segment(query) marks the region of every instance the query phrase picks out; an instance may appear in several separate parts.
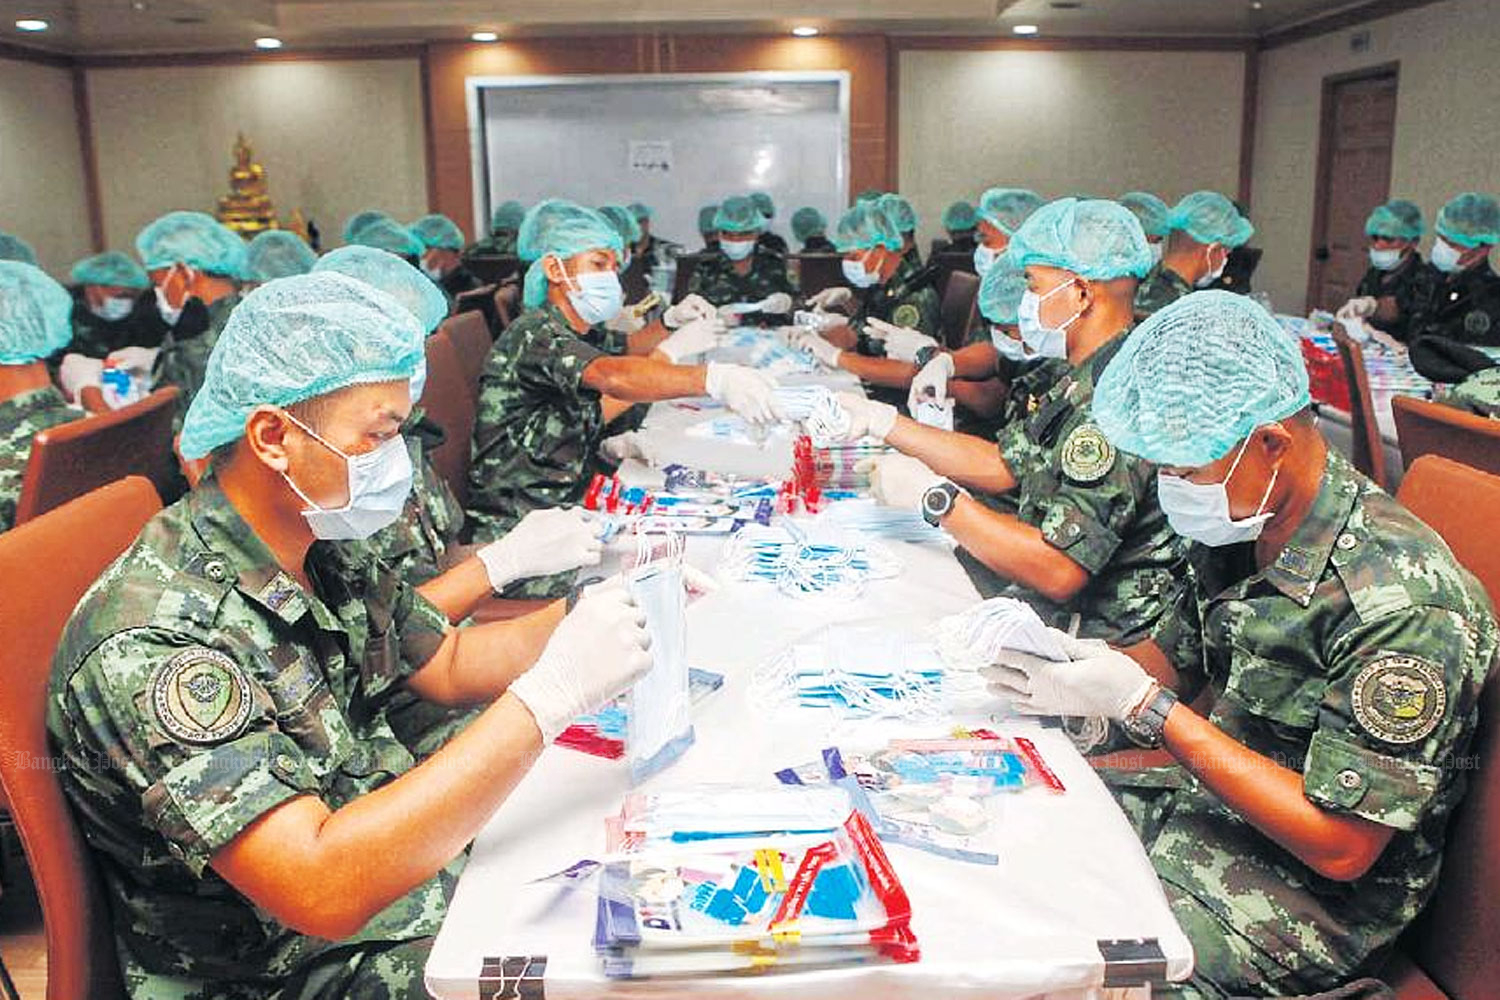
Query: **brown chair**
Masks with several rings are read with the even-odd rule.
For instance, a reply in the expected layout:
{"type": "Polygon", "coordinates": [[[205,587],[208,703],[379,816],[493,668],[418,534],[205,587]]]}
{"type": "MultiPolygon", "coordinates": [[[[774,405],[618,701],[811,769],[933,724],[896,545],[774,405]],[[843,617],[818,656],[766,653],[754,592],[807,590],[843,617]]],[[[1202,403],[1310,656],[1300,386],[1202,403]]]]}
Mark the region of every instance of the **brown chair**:
{"type": "Polygon", "coordinates": [[[78,600],[109,564],[131,544],[143,526],[162,505],[149,480],[130,477],[101,487],[0,536],[0,578],[6,590],[0,604],[0,647],[5,649],[6,682],[0,685],[0,745],[5,761],[0,778],[38,893],[45,931],[48,1000],[98,1000],[123,996],[109,911],[98,875],[53,768],[14,766],[13,761],[48,761],[52,758],[45,727],[46,695],[54,651],[63,628],[78,600]]]}
{"type": "Polygon", "coordinates": [[[710,255],[705,253],[679,255],[676,259],[676,269],[673,290],[673,302],[680,302],[688,293],[692,277],[700,263],[706,260],[710,255]]]}
{"type": "MultiPolygon", "coordinates": [[[[1492,675],[1481,693],[1478,729],[1467,756],[1468,793],[1449,824],[1443,867],[1434,896],[1420,918],[1401,939],[1396,958],[1384,974],[1402,1000],[1488,1000],[1500,993],[1500,923],[1500,805],[1500,683],[1492,675]]],[[[1494,602],[1500,603],[1500,546],[1495,546],[1490,520],[1475,512],[1500,510],[1500,478],[1442,457],[1429,454],[1410,463],[1396,498],[1444,537],[1458,560],[1478,578],[1494,602]]]]}
{"type": "Polygon", "coordinates": [[[1500,420],[1475,414],[1452,407],[1408,397],[1396,396],[1393,400],[1393,412],[1401,454],[1407,469],[1422,455],[1437,454],[1494,474],[1500,474],[1500,420]]]}
{"type": "Polygon", "coordinates": [[[464,313],[450,317],[439,327],[440,331],[446,333],[456,351],[458,360],[471,394],[475,393],[489,353],[493,345],[488,326],[478,313],[464,313]]]}
{"type": "Polygon", "coordinates": [[[446,330],[439,330],[426,341],[427,382],[419,404],[431,419],[444,430],[446,438],[443,444],[427,453],[427,457],[436,471],[449,485],[462,506],[467,502],[467,477],[471,454],[471,443],[476,417],[476,396],[461,363],[458,353],[446,330]]]}
{"type": "Polygon", "coordinates": [[[35,435],[17,503],[16,521],[18,525],[108,483],[136,474],[150,480],[160,497],[176,498],[183,486],[173,447],[173,417],[179,390],[168,386],[129,406],[44,430],[35,435]]]}
{"type": "Polygon", "coordinates": [[[971,273],[955,271],[949,277],[940,303],[940,322],[948,347],[953,350],[963,346],[976,317],[977,299],[980,283],[979,277],[971,273]]]}
{"type": "Polygon", "coordinates": [[[464,263],[468,270],[486,284],[501,284],[516,277],[522,270],[521,261],[517,257],[509,255],[481,255],[465,256],[464,263]]]}
{"type": "Polygon", "coordinates": [[[796,268],[798,275],[798,287],[800,296],[805,299],[823,290],[833,287],[848,286],[842,271],[842,256],[837,254],[819,253],[802,253],[788,256],[789,269],[796,268]]]}
{"type": "Polygon", "coordinates": [[[946,292],[947,285],[954,273],[976,274],[972,252],[944,250],[930,255],[928,265],[936,270],[934,285],[940,295],[946,292]]]}
{"type": "Polygon", "coordinates": [[[483,316],[492,338],[497,335],[500,327],[495,300],[496,285],[484,285],[466,292],[461,293],[455,298],[452,310],[453,315],[476,312],[483,316]]]}
{"type": "Polygon", "coordinates": [[[1333,335],[1342,363],[1349,392],[1352,435],[1352,465],[1382,488],[1387,488],[1384,446],[1374,408],[1367,370],[1363,358],[1362,348],[1341,329],[1336,329],[1333,335]]]}

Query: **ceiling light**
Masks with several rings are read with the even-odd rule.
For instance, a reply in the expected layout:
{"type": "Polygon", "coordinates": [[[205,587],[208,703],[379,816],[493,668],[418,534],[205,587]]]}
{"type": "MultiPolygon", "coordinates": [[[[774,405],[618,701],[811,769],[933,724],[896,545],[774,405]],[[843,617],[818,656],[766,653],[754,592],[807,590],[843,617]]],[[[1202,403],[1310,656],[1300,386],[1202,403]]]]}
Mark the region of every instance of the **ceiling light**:
{"type": "Polygon", "coordinates": [[[819,34],[819,29],[812,26],[797,26],[792,29],[792,34],[798,37],[812,37],[819,34]]]}
{"type": "Polygon", "coordinates": [[[281,48],[283,43],[279,38],[269,37],[261,37],[255,39],[254,45],[258,48],[264,50],[273,50],[281,48]]]}
{"type": "Polygon", "coordinates": [[[1263,9],[1263,3],[1259,0],[1254,0],[1250,5],[1252,10],[1259,10],[1263,9]]]}
{"type": "Polygon", "coordinates": [[[1012,29],[1014,34],[1025,36],[1036,35],[1039,31],[1038,25],[1032,24],[1016,24],[1012,29]]]}
{"type": "Polygon", "coordinates": [[[20,19],[15,22],[16,28],[22,31],[31,32],[39,32],[47,30],[50,26],[46,20],[38,19],[20,19]]]}
{"type": "Polygon", "coordinates": [[[470,37],[472,41],[485,43],[498,41],[498,32],[482,30],[473,32],[470,37]]]}

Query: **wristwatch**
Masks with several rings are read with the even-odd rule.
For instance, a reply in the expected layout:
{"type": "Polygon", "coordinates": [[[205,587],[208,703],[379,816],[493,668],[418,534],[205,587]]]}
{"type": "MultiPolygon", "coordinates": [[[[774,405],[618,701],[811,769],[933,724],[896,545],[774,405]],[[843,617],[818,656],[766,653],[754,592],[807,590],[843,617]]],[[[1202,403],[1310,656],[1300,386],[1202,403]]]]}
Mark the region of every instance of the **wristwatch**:
{"type": "Polygon", "coordinates": [[[919,370],[923,367],[940,353],[940,348],[932,345],[928,345],[917,351],[914,357],[914,364],[919,370]]]}
{"type": "Polygon", "coordinates": [[[942,519],[952,510],[960,491],[953,483],[945,480],[927,489],[922,496],[921,505],[922,516],[931,526],[938,527],[942,519]]]}
{"type": "Polygon", "coordinates": [[[1161,747],[1165,725],[1169,713],[1178,700],[1174,692],[1158,684],[1140,707],[1122,720],[1122,727],[1132,742],[1145,749],[1155,749],[1161,747]]]}

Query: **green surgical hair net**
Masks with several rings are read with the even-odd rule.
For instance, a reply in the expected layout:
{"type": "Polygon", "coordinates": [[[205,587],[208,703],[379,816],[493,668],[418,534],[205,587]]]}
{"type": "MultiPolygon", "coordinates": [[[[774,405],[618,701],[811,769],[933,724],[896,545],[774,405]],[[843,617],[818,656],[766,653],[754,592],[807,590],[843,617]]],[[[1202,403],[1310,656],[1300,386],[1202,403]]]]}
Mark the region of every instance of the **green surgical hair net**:
{"type": "Polygon", "coordinates": [[[698,211],[698,232],[703,233],[711,233],[717,231],[717,217],[719,209],[719,204],[703,205],[698,211]]]}
{"type": "Polygon", "coordinates": [[[1171,209],[1161,198],[1148,192],[1140,191],[1132,191],[1121,196],[1119,202],[1136,215],[1147,237],[1164,237],[1169,233],[1171,209]]]}
{"type": "Polygon", "coordinates": [[[654,214],[650,207],[641,202],[637,201],[629,204],[628,209],[632,215],[639,223],[648,221],[652,219],[654,214]]]}
{"type": "Polygon", "coordinates": [[[299,235],[285,230],[268,230],[259,234],[250,241],[248,248],[248,280],[262,282],[309,272],[317,260],[317,256],[299,235]]]}
{"type": "Polygon", "coordinates": [[[981,315],[991,323],[1006,326],[1014,326],[1018,324],[1017,313],[1020,302],[1027,288],[1027,281],[1024,270],[1015,266],[1008,255],[1002,255],[982,278],[978,293],[978,304],[981,315]]]}
{"type": "Polygon", "coordinates": [[[539,307],[546,300],[547,282],[541,258],[552,256],[565,260],[592,250],[612,250],[618,259],[623,259],[624,245],[618,232],[606,218],[592,209],[561,199],[553,199],[538,204],[528,211],[518,234],[518,249],[522,259],[532,261],[524,280],[524,304],[529,308],[539,307]]]}
{"type": "Polygon", "coordinates": [[[743,196],[732,196],[721,203],[715,218],[715,229],[721,232],[740,233],[758,233],[767,227],[767,218],[760,212],[751,198],[743,196]]]}
{"type": "Polygon", "coordinates": [[[70,280],[76,284],[120,287],[142,289],[148,287],[150,283],[147,273],[132,257],[120,251],[110,251],[80,260],[71,268],[70,280]]]}
{"type": "Polygon", "coordinates": [[[1367,219],[1365,230],[1366,236],[1403,240],[1418,240],[1425,233],[1425,222],[1420,208],[1412,202],[1404,199],[1394,199],[1375,208],[1367,219]]]}
{"type": "Polygon", "coordinates": [[[1034,265],[1060,268],[1085,279],[1106,281],[1128,276],[1143,278],[1152,268],[1154,259],[1139,221],[1128,209],[1114,201],[1061,199],[1044,206],[1032,214],[1012,236],[1007,253],[1018,268],[1034,265]]]}
{"type": "Polygon", "coordinates": [[[198,459],[242,436],[249,414],[259,405],[287,406],[358,384],[411,379],[424,359],[424,333],[416,317],[397,300],[365,282],[338,273],[320,272],[274,280],[254,290],[234,309],[209,358],[202,387],[192,401],[184,421],[180,449],[185,459],[198,459]]]}
{"type": "Polygon", "coordinates": [[[135,248],[147,271],[170,267],[180,263],[206,273],[241,281],[248,277],[246,242],[238,235],[204,212],[177,211],[166,214],[146,226],[137,237],[135,248]]]}
{"type": "Polygon", "coordinates": [[[501,204],[493,211],[491,219],[491,231],[499,231],[514,232],[518,230],[525,213],[525,208],[518,200],[507,200],[501,204]]]}
{"type": "Polygon", "coordinates": [[[918,218],[914,208],[908,200],[898,194],[891,193],[882,196],[877,203],[900,234],[912,233],[917,228],[918,218]]]}
{"type": "Polygon", "coordinates": [[[1130,334],[1097,383],[1092,404],[1092,417],[1113,445],[1156,464],[1197,468],[1218,460],[1260,426],[1285,419],[1310,405],[1308,376],[1298,342],[1264,308],[1250,298],[1222,290],[1192,292],[1149,317],[1130,334]]]}
{"type": "Polygon", "coordinates": [[[859,193],[856,198],[856,203],[863,203],[876,202],[886,193],[878,189],[870,188],[859,193]]]}
{"type": "Polygon", "coordinates": [[[627,207],[616,205],[606,205],[598,207],[597,211],[613,226],[620,237],[624,245],[629,246],[639,242],[642,235],[639,223],[627,207]]]}
{"type": "Polygon", "coordinates": [[[464,233],[453,220],[441,214],[429,214],[416,221],[409,227],[412,233],[421,243],[425,249],[462,250],[465,245],[464,233]]]}
{"type": "Polygon", "coordinates": [[[791,218],[791,226],[794,239],[804,243],[813,236],[826,234],[827,221],[823,214],[813,207],[804,207],[798,209],[791,218]]]}
{"type": "Polygon", "coordinates": [[[838,221],[833,240],[839,252],[861,251],[881,247],[898,252],[904,243],[901,236],[888,216],[881,208],[879,202],[861,202],[847,210],[838,221]]]}
{"type": "Polygon", "coordinates": [[[1491,196],[1472,192],[1458,195],[1441,208],[1434,223],[1435,231],[1452,244],[1468,249],[1480,246],[1500,243],[1500,204],[1491,196]]]}
{"type": "Polygon", "coordinates": [[[768,193],[761,191],[750,193],[749,197],[758,212],[768,221],[774,217],[775,213],[774,202],[768,193]]]}
{"type": "Polygon", "coordinates": [[[355,243],[359,232],[372,223],[382,220],[394,222],[395,220],[385,212],[377,210],[364,210],[353,215],[346,221],[342,233],[342,239],[345,244],[355,243]]]}
{"type": "Polygon", "coordinates": [[[28,364],[49,357],[69,344],[72,338],[71,318],[73,298],[62,285],[34,265],[20,261],[0,260],[0,365],[28,364]]]}
{"type": "Polygon", "coordinates": [[[966,200],[960,200],[952,203],[944,211],[942,217],[942,224],[945,229],[951,232],[963,232],[975,229],[978,223],[978,216],[975,206],[966,200]]]}
{"type": "Polygon", "coordinates": [[[1233,249],[1243,245],[1254,235],[1255,229],[1229,198],[1217,192],[1199,191],[1186,196],[1173,208],[1170,219],[1171,229],[1183,231],[1199,244],[1218,244],[1233,249]]]}
{"type": "Polygon", "coordinates": [[[982,193],[977,209],[979,219],[988,222],[1011,237],[1031,215],[1045,203],[1039,194],[1027,189],[991,188],[982,193]]]}
{"type": "Polygon", "coordinates": [[[24,240],[17,236],[0,231],[0,261],[11,261],[35,265],[37,261],[33,248],[24,240]]]}
{"type": "Polygon", "coordinates": [[[441,289],[424,274],[401,257],[375,248],[360,246],[348,246],[331,251],[318,260],[312,269],[313,273],[334,272],[365,282],[397,300],[416,316],[427,335],[433,333],[448,315],[448,303],[441,289]]]}
{"type": "Polygon", "coordinates": [[[425,249],[422,243],[412,231],[389,218],[382,218],[370,221],[356,232],[350,244],[372,247],[402,256],[416,259],[422,255],[425,249]]]}

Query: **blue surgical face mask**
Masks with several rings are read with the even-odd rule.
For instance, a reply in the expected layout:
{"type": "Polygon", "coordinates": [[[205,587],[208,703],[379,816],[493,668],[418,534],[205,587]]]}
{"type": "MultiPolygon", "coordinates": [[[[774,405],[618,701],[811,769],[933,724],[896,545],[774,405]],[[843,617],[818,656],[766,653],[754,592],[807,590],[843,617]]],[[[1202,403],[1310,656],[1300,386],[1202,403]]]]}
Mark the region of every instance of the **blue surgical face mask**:
{"type": "Polygon", "coordinates": [[[1148,242],[1148,247],[1152,256],[1153,267],[1159,266],[1163,258],[1164,252],[1164,245],[1163,241],[1157,241],[1153,242],[1148,242]]]}
{"type": "Polygon", "coordinates": [[[412,486],[413,470],[405,439],[396,434],[368,453],[349,455],[333,445],[288,412],[288,418],[315,440],[343,459],[346,465],[348,501],[343,507],[334,509],[321,508],[305,494],[284,471],[282,476],[296,495],[311,507],[301,512],[315,538],[329,541],[358,540],[367,538],[391,524],[401,515],[412,486]]]}
{"type": "Polygon", "coordinates": [[[1434,240],[1431,255],[1431,262],[1433,266],[1443,273],[1455,273],[1461,270],[1460,262],[1462,255],[1462,251],[1440,236],[1434,240]]]}
{"type": "Polygon", "coordinates": [[[1259,537],[1265,525],[1275,514],[1264,509],[1279,474],[1279,467],[1274,471],[1254,516],[1236,521],[1231,516],[1227,485],[1237,468],[1249,443],[1247,437],[1223,481],[1210,484],[1194,483],[1185,478],[1158,471],[1158,501],[1173,530],[1182,537],[1205,545],[1217,547],[1252,541],[1259,537]]]}
{"type": "Polygon", "coordinates": [[[163,321],[170,327],[174,327],[181,317],[186,300],[183,306],[172,306],[162,288],[158,285],[154,290],[158,311],[163,321]]]}
{"type": "Polygon", "coordinates": [[[982,277],[990,271],[1004,252],[987,247],[981,243],[976,248],[973,254],[973,262],[977,274],[982,277]]]}
{"type": "Polygon", "coordinates": [[[1057,286],[1044,296],[1040,296],[1028,289],[1023,295],[1017,311],[1018,325],[1023,342],[1035,355],[1046,358],[1067,358],[1067,330],[1082,314],[1082,309],[1057,327],[1043,327],[1040,318],[1040,307],[1047,299],[1073,284],[1076,279],[1072,279],[1057,286]]]}
{"type": "Polygon", "coordinates": [[[756,243],[755,239],[745,240],[725,239],[721,238],[719,246],[723,253],[732,261],[741,261],[749,257],[755,248],[756,243]]]}
{"type": "Polygon", "coordinates": [[[623,310],[624,296],[618,272],[612,271],[585,272],[574,276],[569,276],[576,287],[566,291],[570,303],[581,319],[592,326],[615,318],[623,310]]]}
{"type": "Polygon", "coordinates": [[[133,311],[135,300],[127,297],[107,297],[98,308],[90,308],[94,315],[107,322],[116,322],[124,319],[133,311]]]}
{"type": "Polygon", "coordinates": [[[1395,269],[1400,263],[1402,259],[1402,251],[1398,249],[1384,249],[1371,247],[1369,251],[1369,257],[1372,267],[1382,271],[1389,271],[1395,269]]]}
{"type": "Polygon", "coordinates": [[[992,344],[1002,358],[1015,362],[1023,362],[1029,358],[1025,344],[1021,341],[1008,335],[997,326],[991,326],[991,333],[992,344]]]}
{"type": "Polygon", "coordinates": [[[850,285],[862,289],[874,286],[878,281],[878,274],[867,271],[863,257],[853,260],[846,258],[841,263],[843,275],[850,285]]]}

